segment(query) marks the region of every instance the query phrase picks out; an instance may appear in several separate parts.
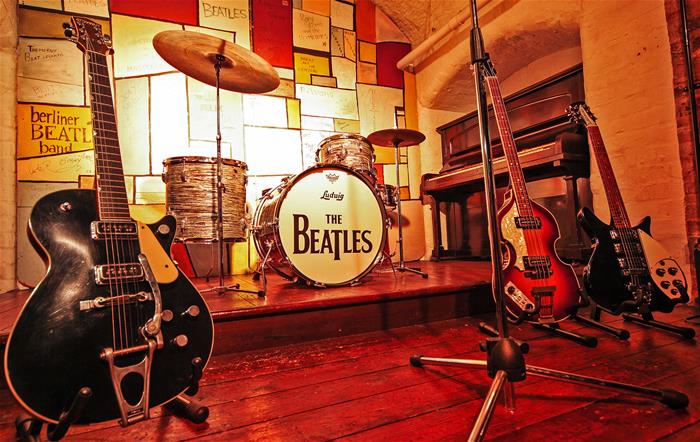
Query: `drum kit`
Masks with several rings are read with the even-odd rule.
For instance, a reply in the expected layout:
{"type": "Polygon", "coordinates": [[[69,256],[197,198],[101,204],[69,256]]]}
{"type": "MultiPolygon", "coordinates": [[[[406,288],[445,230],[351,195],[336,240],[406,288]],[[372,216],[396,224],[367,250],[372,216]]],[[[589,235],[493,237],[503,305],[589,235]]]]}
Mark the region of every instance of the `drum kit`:
{"type": "Polygon", "coordinates": [[[270,267],[285,278],[317,287],[356,284],[383,260],[391,261],[387,241],[390,219],[386,213],[398,208],[399,254],[399,271],[409,271],[428,277],[418,270],[406,268],[404,264],[399,171],[399,147],[421,143],[425,138],[420,132],[404,129],[391,129],[375,132],[367,138],[354,134],[338,134],[327,137],[318,146],[315,165],[296,175],[283,179],[279,185],[262,193],[251,221],[246,216],[247,163],[221,157],[221,126],[220,89],[248,93],[264,93],[275,89],[279,84],[278,74],[270,64],[251,51],[216,37],[189,31],[164,31],[154,36],[153,45],[162,58],[184,74],[216,88],[217,154],[215,158],[196,156],[181,156],[164,159],[163,179],[166,185],[166,210],[178,219],[176,240],[183,243],[218,244],[217,258],[219,285],[211,290],[221,293],[232,290],[254,293],[264,297],[266,289],[265,267],[270,267]],[[238,284],[224,286],[224,242],[247,240],[250,233],[261,259],[257,272],[263,279],[263,291],[241,290],[238,284]],[[394,147],[396,152],[396,186],[377,182],[373,144],[394,147]]]}

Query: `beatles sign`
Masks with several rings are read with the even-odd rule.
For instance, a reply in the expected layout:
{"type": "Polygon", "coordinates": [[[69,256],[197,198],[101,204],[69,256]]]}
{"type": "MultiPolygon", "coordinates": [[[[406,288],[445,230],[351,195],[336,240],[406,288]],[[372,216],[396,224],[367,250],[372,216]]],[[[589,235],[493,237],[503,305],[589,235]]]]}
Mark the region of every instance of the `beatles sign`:
{"type": "Polygon", "coordinates": [[[18,134],[17,147],[17,158],[28,158],[70,153],[93,149],[92,129],[90,108],[86,107],[45,105],[37,104],[18,104],[17,113],[18,134]]]}

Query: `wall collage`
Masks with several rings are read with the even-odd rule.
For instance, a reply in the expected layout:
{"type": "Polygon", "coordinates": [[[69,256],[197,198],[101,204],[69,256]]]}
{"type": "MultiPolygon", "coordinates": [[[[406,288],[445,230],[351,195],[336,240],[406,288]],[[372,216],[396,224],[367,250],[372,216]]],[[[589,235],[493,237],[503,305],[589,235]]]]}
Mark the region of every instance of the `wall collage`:
{"type": "MultiPolygon", "coordinates": [[[[177,1],[85,0],[19,0],[19,22],[17,131],[18,281],[32,287],[44,275],[44,265],[28,241],[25,228],[32,207],[39,197],[59,189],[93,186],[94,165],[89,105],[82,51],[63,37],[62,24],[77,14],[97,21],[112,38],[114,53],[110,60],[122,158],[132,217],[150,222],[165,214],[164,159],[179,156],[216,157],[216,122],[215,89],[175,70],[154,52],[152,37],[164,30],[185,30],[213,35],[251,50],[269,61],[282,79],[277,90],[258,95],[221,91],[223,157],[244,161],[248,167],[247,202],[253,206],[263,190],[278,185],[282,179],[314,165],[316,148],[323,139],[336,133],[358,133],[365,136],[376,130],[397,127],[417,128],[415,77],[395,69],[396,62],[411,50],[407,39],[370,0],[181,0],[177,1]]],[[[402,148],[400,169],[401,199],[407,201],[407,217],[420,216],[420,156],[402,148]]],[[[378,181],[395,185],[394,150],[375,146],[378,181]]]]}

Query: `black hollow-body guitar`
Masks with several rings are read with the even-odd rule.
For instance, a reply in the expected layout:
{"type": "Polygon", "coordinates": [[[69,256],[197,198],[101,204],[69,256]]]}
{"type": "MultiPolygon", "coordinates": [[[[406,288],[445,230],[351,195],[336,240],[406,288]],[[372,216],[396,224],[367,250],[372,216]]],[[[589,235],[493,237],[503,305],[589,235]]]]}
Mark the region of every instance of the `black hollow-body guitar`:
{"type": "Polygon", "coordinates": [[[568,109],[570,116],[576,121],[586,126],[589,142],[599,168],[611,215],[610,223],[603,222],[586,207],[581,210],[578,217],[582,227],[593,241],[594,250],[588,264],[584,270],[584,286],[588,294],[598,305],[615,314],[627,311],[653,311],[670,312],[676,304],[688,302],[687,280],[678,262],[669,255],[660,243],[651,237],[651,218],[647,216],[636,225],[631,225],[600,131],[593,115],[584,103],[576,103],[568,109]]]}
{"type": "Polygon", "coordinates": [[[171,260],[168,253],[175,233],[175,219],[169,215],[150,226],[131,219],[125,187],[107,63],[108,43],[97,23],[81,18],[72,18],[74,39],[85,53],[89,78],[95,154],[96,190],[64,190],[42,197],[33,208],[29,222],[30,231],[49,264],[48,272],[32,293],[16,322],[8,341],[5,356],[5,372],[11,393],[30,414],[46,422],[55,424],[82,388],[88,387],[93,394],[77,423],[90,423],[118,419],[123,426],[148,418],[150,408],[170,401],[190,387],[195,374],[210,358],[213,340],[213,326],[208,308],[196,289],[171,260]]]}

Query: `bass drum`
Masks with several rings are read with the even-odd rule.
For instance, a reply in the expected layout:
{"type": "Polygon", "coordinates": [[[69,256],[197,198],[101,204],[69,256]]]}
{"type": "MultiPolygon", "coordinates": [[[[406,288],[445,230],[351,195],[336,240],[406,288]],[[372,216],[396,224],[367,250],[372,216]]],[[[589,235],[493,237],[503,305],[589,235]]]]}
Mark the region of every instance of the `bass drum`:
{"type": "Polygon", "coordinates": [[[347,167],[339,165],[319,165],[308,169],[265,193],[259,202],[254,217],[254,234],[255,244],[261,259],[267,258],[267,264],[287,279],[303,278],[308,285],[325,286],[337,286],[357,282],[373,268],[383,250],[386,239],[386,213],[383,204],[374,191],[368,179],[347,167]]]}

